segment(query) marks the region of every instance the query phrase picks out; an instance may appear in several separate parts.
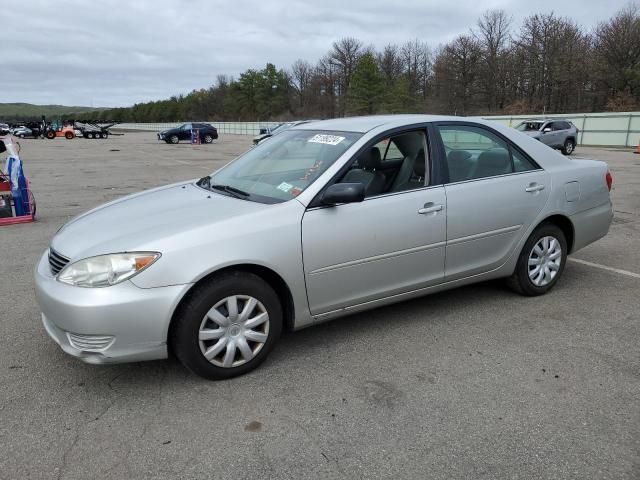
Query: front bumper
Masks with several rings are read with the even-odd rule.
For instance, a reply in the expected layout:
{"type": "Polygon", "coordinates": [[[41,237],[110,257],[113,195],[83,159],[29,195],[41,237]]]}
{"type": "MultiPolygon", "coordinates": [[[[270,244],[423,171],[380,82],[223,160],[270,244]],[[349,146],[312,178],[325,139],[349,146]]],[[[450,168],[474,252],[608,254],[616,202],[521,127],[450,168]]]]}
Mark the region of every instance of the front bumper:
{"type": "Polygon", "coordinates": [[[42,313],[42,321],[47,332],[65,352],[88,363],[99,364],[128,362],[167,358],[167,333],[173,311],[191,285],[180,285],[152,288],[139,288],[129,281],[105,288],[84,288],[67,285],[57,281],[50,272],[48,261],[48,251],[46,251],[36,267],[35,278],[36,297],[42,313]]]}
{"type": "Polygon", "coordinates": [[[164,133],[161,132],[157,134],[158,140],[165,140],[165,136],[164,133]]]}

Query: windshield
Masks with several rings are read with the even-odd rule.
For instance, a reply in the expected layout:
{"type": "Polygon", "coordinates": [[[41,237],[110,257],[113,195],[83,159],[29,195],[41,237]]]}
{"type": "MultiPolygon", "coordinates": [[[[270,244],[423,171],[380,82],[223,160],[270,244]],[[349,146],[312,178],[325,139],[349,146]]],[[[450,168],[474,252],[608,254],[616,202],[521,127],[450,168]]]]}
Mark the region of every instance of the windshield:
{"type": "Polygon", "coordinates": [[[539,131],[542,125],[542,122],[523,122],[517,126],[516,125],[516,129],[523,132],[528,131],[539,131]]]}
{"type": "Polygon", "coordinates": [[[199,181],[201,187],[215,190],[216,192],[263,203],[275,203],[287,201],[299,195],[310,185],[352,145],[363,135],[359,133],[293,129],[285,131],[266,142],[259,144],[216,173],[199,181]]]}

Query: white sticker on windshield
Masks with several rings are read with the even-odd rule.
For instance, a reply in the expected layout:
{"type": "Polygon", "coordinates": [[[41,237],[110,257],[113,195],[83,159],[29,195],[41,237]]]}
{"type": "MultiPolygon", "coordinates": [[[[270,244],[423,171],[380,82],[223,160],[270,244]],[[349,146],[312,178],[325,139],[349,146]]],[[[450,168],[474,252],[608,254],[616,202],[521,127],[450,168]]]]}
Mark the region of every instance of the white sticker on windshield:
{"type": "Polygon", "coordinates": [[[277,190],[278,189],[286,193],[290,191],[293,187],[294,186],[285,182],[282,182],[281,184],[277,186],[277,190]]]}
{"type": "Polygon", "coordinates": [[[317,134],[308,140],[309,143],[318,143],[332,145],[336,145],[343,141],[345,137],[331,135],[323,134],[317,134]]]}

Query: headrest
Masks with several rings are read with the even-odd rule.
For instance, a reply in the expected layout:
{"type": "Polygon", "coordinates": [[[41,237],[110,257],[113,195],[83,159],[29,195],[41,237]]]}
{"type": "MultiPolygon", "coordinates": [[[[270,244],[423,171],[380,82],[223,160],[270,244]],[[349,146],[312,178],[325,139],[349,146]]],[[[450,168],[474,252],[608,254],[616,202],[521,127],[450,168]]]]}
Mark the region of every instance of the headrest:
{"type": "Polygon", "coordinates": [[[447,158],[447,160],[451,162],[462,162],[468,160],[472,155],[471,153],[465,150],[452,150],[448,153],[447,158]]]}
{"type": "Polygon", "coordinates": [[[413,170],[414,174],[421,178],[425,178],[425,166],[426,162],[424,149],[420,149],[417,154],[413,166],[413,170]]]}
{"type": "Polygon", "coordinates": [[[511,163],[509,153],[508,151],[502,148],[496,148],[485,151],[478,156],[477,171],[481,172],[482,176],[489,176],[509,173],[511,170],[511,163]]]}
{"type": "Polygon", "coordinates": [[[373,147],[367,152],[363,152],[359,159],[359,163],[361,168],[367,170],[374,170],[380,167],[381,163],[381,155],[379,150],[377,147],[373,147]]]}

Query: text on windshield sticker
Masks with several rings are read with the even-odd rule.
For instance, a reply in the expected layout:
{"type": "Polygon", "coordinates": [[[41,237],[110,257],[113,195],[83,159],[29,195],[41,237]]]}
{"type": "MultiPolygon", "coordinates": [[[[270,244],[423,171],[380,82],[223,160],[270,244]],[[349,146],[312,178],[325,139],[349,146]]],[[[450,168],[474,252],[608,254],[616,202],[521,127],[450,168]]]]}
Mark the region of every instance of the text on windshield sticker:
{"type": "Polygon", "coordinates": [[[317,134],[308,140],[309,143],[318,143],[332,145],[336,145],[343,141],[345,137],[331,135],[323,134],[317,134]]]}

